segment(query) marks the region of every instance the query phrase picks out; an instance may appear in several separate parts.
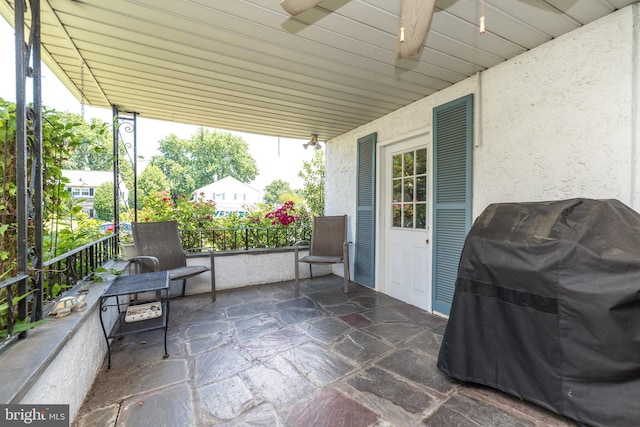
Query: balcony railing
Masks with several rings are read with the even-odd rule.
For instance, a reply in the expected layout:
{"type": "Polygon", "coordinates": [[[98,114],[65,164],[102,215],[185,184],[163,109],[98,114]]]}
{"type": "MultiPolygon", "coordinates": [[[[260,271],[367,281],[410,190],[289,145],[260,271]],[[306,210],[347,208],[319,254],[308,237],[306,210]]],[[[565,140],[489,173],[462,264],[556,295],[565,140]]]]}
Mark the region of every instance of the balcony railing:
{"type": "Polygon", "coordinates": [[[211,248],[215,251],[229,251],[285,247],[292,246],[295,242],[303,240],[310,240],[311,227],[306,225],[292,225],[285,227],[259,227],[225,228],[190,230],[181,231],[181,239],[183,247],[188,248],[200,248],[202,247],[211,248]]]}
{"type": "MultiPolygon", "coordinates": [[[[25,318],[32,322],[41,319],[46,305],[62,295],[82,280],[88,279],[94,271],[108,261],[116,258],[118,254],[117,237],[110,235],[44,262],[41,274],[32,271],[29,275],[22,275],[0,282],[0,320],[0,349],[15,338],[14,327],[19,318],[25,318]],[[20,283],[24,289],[27,281],[30,294],[18,303],[14,302],[21,296],[18,290],[20,283]]],[[[186,248],[211,248],[215,251],[230,251],[288,247],[301,240],[310,240],[311,229],[310,225],[292,225],[285,227],[255,227],[188,230],[181,231],[182,246],[186,248]]]]}
{"type": "Polygon", "coordinates": [[[52,300],[65,290],[70,288],[77,284],[80,280],[87,279],[95,269],[101,266],[110,260],[116,258],[118,251],[116,236],[110,235],[75,249],[71,251],[49,260],[43,263],[43,279],[44,297],[45,301],[52,300]]]}
{"type": "MultiPolygon", "coordinates": [[[[103,265],[109,260],[116,258],[118,251],[116,236],[111,235],[85,245],[47,261],[43,263],[42,271],[25,274],[0,282],[0,328],[0,349],[15,338],[14,327],[19,319],[27,319],[31,322],[42,319],[45,304],[52,301],[83,279],[88,279],[94,270],[103,265]],[[19,284],[29,283],[28,295],[20,300],[19,284]]],[[[23,285],[23,289],[28,287],[23,285]]]]}

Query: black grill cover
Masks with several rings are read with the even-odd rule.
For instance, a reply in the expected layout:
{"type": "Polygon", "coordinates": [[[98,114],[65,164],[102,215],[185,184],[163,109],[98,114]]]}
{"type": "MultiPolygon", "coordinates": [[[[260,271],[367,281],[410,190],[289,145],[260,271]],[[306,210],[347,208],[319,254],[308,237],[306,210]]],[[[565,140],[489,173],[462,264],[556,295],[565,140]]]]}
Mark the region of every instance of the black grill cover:
{"type": "Polygon", "coordinates": [[[607,426],[640,426],[640,215],[617,200],[572,199],[552,202],[497,204],[490,205],[475,222],[466,240],[461,258],[451,311],[438,358],[438,367],[451,377],[496,388],[587,424],[607,426]]]}

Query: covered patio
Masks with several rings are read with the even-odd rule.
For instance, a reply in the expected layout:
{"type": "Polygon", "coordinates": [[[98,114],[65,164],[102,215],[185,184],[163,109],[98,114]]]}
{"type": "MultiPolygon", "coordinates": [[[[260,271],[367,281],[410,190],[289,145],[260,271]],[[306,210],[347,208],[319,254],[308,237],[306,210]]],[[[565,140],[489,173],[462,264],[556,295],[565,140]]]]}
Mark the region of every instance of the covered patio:
{"type": "MultiPolygon", "coordinates": [[[[449,313],[435,306],[436,278],[445,282],[444,307],[450,304],[459,252],[471,219],[492,201],[586,196],[616,197],[638,209],[638,75],[638,0],[436,0],[429,32],[417,56],[399,59],[395,56],[402,13],[400,0],[327,0],[296,17],[286,15],[275,0],[217,1],[34,0],[42,9],[42,58],[82,103],[147,117],[259,134],[321,140],[326,148],[327,215],[349,215],[349,239],[354,241],[354,271],[358,272],[358,254],[371,255],[369,288],[355,275],[350,294],[341,294],[339,277],[331,275],[305,283],[297,295],[290,281],[221,291],[214,303],[206,293],[172,300],[169,358],[163,361],[161,333],[148,333],[114,341],[113,368],[81,373],[98,376],[79,410],[82,397],[75,396],[71,415],[77,425],[357,425],[574,425],[570,421],[506,395],[484,388],[451,382],[436,369],[435,362],[446,320],[432,312],[449,313]],[[406,302],[391,297],[393,280],[409,270],[394,261],[392,232],[407,230],[392,227],[392,161],[402,152],[424,153],[424,227],[413,231],[423,251],[408,250],[421,281],[421,310],[408,303],[417,299],[402,292],[420,288],[410,281],[398,293],[406,302]],[[461,161],[464,213],[453,238],[432,232],[436,225],[435,166],[443,166],[435,156],[434,110],[463,97],[469,112],[461,161]],[[370,182],[360,183],[353,165],[360,164],[360,142],[369,138],[370,182]],[[370,218],[361,221],[358,190],[370,189],[370,218]],[[356,232],[360,224],[369,223],[368,241],[356,232]],[[481,15],[488,28],[479,35],[481,15]],[[437,246],[448,241],[456,244],[451,248],[437,246]]],[[[15,1],[1,0],[0,14],[13,24],[15,1]]],[[[27,188],[18,189],[26,211],[27,188]]],[[[18,72],[26,79],[28,64],[20,64],[18,72]]],[[[27,279],[26,257],[19,271],[27,279]]],[[[104,356],[102,342],[91,349],[104,356]]],[[[46,398],[71,400],[51,393],[46,398]]],[[[34,24],[26,13],[26,28],[34,24]]]]}
{"type": "Polygon", "coordinates": [[[214,303],[205,293],[172,300],[169,334],[169,358],[163,360],[163,336],[161,331],[129,336],[113,343],[111,370],[104,365],[78,414],[74,426],[131,426],[154,425],[178,426],[239,425],[356,427],[365,426],[433,426],[437,427],[492,426],[574,426],[574,422],[498,391],[450,380],[435,367],[446,320],[352,282],[348,296],[342,292],[342,278],[333,275],[302,281],[300,292],[295,292],[293,281],[221,291],[214,303]]]}

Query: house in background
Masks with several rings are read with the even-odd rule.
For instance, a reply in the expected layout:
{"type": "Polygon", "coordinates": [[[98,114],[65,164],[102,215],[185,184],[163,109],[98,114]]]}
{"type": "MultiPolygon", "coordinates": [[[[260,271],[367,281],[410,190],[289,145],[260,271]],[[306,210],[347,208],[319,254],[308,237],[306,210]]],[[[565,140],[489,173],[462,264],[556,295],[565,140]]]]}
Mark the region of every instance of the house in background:
{"type": "Polygon", "coordinates": [[[260,191],[230,176],[228,176],[193,191],[193,196],[194,200],[200,197],[205,201],[213,201],[216,205],[216,216],[224,216],[236,211],[241,216],[245,211],[247,206],[256,204],[262,202],[262,195],[260,191]]]}
{"type": "MultiPolygon", "coordinates": [[[[113,171],[73,170],[62,170],[62,175],[69,180],[66,188],[72,195],[74,201],[81,201],[82,212],[86,213],[90,218],[98,218],[93,208],[93,202],[96,188],[106,183],[113,183],[113,171]]],[[[128,189],[122,180],[119,185],[120,193],[120,199],[126,204],[128,200],[128,189]]]]}

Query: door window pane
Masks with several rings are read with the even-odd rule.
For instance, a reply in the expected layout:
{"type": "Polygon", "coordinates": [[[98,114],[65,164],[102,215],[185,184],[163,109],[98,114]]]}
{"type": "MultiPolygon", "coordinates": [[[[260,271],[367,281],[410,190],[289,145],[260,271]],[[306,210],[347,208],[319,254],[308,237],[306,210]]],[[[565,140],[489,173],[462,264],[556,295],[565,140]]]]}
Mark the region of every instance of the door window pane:
{"type": "Polygon", "coordinates": [[[401,227],[402,225],[402,205],[398,203],[396,203],[392,205],[392,209],[393,227],[401,227]]]}
{"type": "Polygon", "coordinates": [[[405,177],[414,175],[414,152],[413,151],[404,153],[404,175],[405,177]]]}
{"type": "Polygon", "coordinates": [[[402,176],[402,156],[400,155],[394,155],[393,157],[393,161],[392,170],[393,178],[398,178],[402,176]]]}
{"type": "Polygon", "coordinates": [[[418,176],[420,177],[416,177],[416,190],[415,188],[416,196],[416,201],[421,202],[426,202],[427,198],[427,180],[426,176],[418,176]]]}
{"type": "Polygon", "coordinates": [[[393,227],[421,229],[427,229],[428,213],[428,161],[426,148],[416,149],[392,156],[392,177],[391,187],[392,203],[391,210],[393,227]]]}
{"type": "Polygon", "coordinates": [[[415,174],[417,175],[426,174],[427,170],[427,150],[425,149],[419,149],[421,150],[416,150],[416,154],[415,155],[416,159],[415,161],[416,167],[415,174]]]}
{"type": "Polygon", "coordinates": [[[412,202],[414,198],[414,191],[413,178],[411,177],[409,178],[405,178],[404,181],[404,194],[403,201],[406,202],[412,202]]]}
{"type": "Polygon", "coordinates": [[[413,218],[414,209],[413,204],[405,204],[403,207],[403,227],[406,228],[413,228],[414,223],[413,218]]]}
{"type": "Polygon", "coordinates": [[[402,180],[400,179],[394,179],[393,182],[392,198],[393,202],[401,202],[402,200],[402,180]]]}
{"type": "Polygon", "coordinates": [[[418,229],[426,229],[426,203],[420,203],[415,205],[415,228],[418,229]]]}

